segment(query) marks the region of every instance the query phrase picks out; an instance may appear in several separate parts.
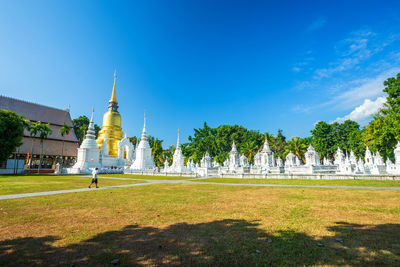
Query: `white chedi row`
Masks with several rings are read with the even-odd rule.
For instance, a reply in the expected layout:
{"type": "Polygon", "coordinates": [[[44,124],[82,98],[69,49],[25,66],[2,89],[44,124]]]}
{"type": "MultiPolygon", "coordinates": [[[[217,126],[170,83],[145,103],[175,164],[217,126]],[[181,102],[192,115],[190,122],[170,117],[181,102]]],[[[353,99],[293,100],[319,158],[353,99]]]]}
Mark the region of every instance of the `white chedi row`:
{"type": "Polygon", "coordinates": [[[336,151],[334,164],[338,166],[340,173],[351,174],[372,174],[376,175],[383,174],[400,174],[400,141],[396,146],[394,151],[395,157],[395,164],[389,158],[385,163],[383,159],[378,150],[374,155],[370,150],[367,145],[365,156],[365,162],[361,158],[357,159],[352,150],[349,155],[344,155],[340,148],[336,151]]]}
{"type": "Polygon", "coordinates": [[[262,150],[255,155],[254,164],[250,165],[244,155],[240,155],[234,142],[228,158],[221,167],[215,160],[214,163],[207,151],[198,165],[192,161],[188,161],[186,167],[182,167],[184,160],[181,150],[174,154],[174,160],[173,167],[167,167],[169,172],[180,173],[179,168],[175,167],[179,161],[180,170],[184,168],[186,173],[193,173],[202,176],[213,175],[236,174],[257,174],[276,173],[299,174],[325,173],[338,174],[370,174],[374,175],[389,174],[400,174],[400,141],[397,145],[394,151],[395,155],[395,164],[389,158],[385,163],[381,155],[377,151],[374,155],[367,146],[365,157],[365,163],[361,158],[357,159],[353,151],[345,155],[339,147],[335,155],[335,159],[333,163],[327,158],[322,159],[322,164],[318,153],[311,144],[305,154],[305,164],[291,151],[285,158],[285,162],[279,157],[275,160],[273,151],[270,149],[267,139],[262,150]]]}

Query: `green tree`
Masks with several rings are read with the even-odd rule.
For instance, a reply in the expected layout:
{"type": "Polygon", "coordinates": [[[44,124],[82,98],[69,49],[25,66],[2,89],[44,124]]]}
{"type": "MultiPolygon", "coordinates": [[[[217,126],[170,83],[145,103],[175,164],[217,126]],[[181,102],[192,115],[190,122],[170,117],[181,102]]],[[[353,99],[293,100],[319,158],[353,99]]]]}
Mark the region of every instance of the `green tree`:
{"type": "MultiPolygon", "coordinates": [[[[163,150],[162,148],[162,144],[163,140],[161,140],[150,135],[148,135],[147,138],[150,148],[151,146],[153,158],[156,166],[159,167],[163,165],[162,159],[161,156],[163,150]]],[[[137,141],[140,143],[140,140],[137,141]]]]}
{"type": "Polygon", "coordinates": [[[41,124],[40,128],[38,132],[39,137],[41,145],[41,149],[40,162],[38,168],[38,173],[40,173],[40,171],[43,160],[44,152],[43,154],[44,148],[44,140],[48,138],[49,135],[53,132],[49,125],[51,125],[48,123],[46,124],[41,124]]]}
{"type": "Polygon", "coordinates": [[[256,142],[256,140],[248,140],[248,141],[242,144],[242,154],[247,157],[248,161],[251,163],[253,162],[254,156],[257,152],[258,148],[259,148],[256,142]]]}
{"type": "Polygon", "coordinates": [[[305,162],[305,152],[306,152],[309,145],[308,139],[296,137],[292,137],[287,143],[285,147],[285,156],[291,152],[297,156],[302,162],[305,162]]]}
{"type": "MultiPolygon", "coordinates": [[[[79,142],[79,144],[81,144],[88,129],[88,128],[90,121],[88,117],[84,116],[80,116],[77,118],[72,120],[74,130],[77,138],[78,138],[79,142]]],[[[96,139],[98,136],[98,132],[102,129],[96,124],[94,124],[96,139]]]]}
{"type": "Polygon", "coordinates": [[[322,158],[325,157],[332,158],[336,152],[338,148],[341,148],[345,153],[349,153],[352,149],[357,157],[363,157],[363,153],[365,152],[365,147],[362,141],[361,137],[361,133],[360,126],[357,122],[351,120],[347,120],[342,123],[335,122],[330,124],[323,121],[318,122],[315,126],[315,128],[311,131],[312,135],[312,142],[316,150],[322,158]]]}
{"type": "Polygon", "coordinates": [[[275,158],[279,157],[284,158],[285,154],[286,141],[286,137],[283,135],[283,131],[280,129],[278,129],[278,132],[276,137],[272,135],[268,134],[265,134],[265,135],[267,139],[270,144],[271,149],[275,152],[274,153],[275,158]]]}
{"type": "MultiPolygon", "coordinates": [[[[70,125],[69,127],[64,121],[64,123],[62,127],[60,127],[59,132],[60,133],[63,138],[64,136],[64,135],[68,135],[70,133],[71,129],[70,125]]],[[[63,168],[64,164],[63,152],[64,150],[64,139],[63,139],[62,146],[62,150],[61,157],[62,161],[61,165],[63,168]]]]}
{"type": "Polygon", "coordinates": [[[181,146],[183,154],[185,157],[185,161],[190,160],[199,163],[204,154],[208,152],[217,162],[221,164],[228,158],[233,142],[235,142],[239,152],[246,155],[251,162],[258,148],[261,146],[265,139],[264,135],[256,131],[252,131],[238,125],[222,125],[215,128],[209,127],[206,122],[205,122],[202,128],[194,129],[194,135],[188,138],[189,142],[181,146]]]}
{"type": "Polygon", "coordinates": [[[312,139],[313,145],[316,150],[321,158],[325,158],[324,157],[328,158],[332,157],[335,152],[335,146],[337,142],[337,138],[336,133],[334,129],[338,128],[337,123],[333,125],[331,125],[323,121],[319,121],[315,126],[315,128],[311,131],[312,135],[312,139]]]}
{"type": "Polygon", "coordinates": [[[138,139],[136,136],[132,136],[134,137],[128,137],[129,141],[136,147],[138,139]]]}
{"type": "Polygon", "coordinates": [[[168,160],[169,165],[171,165],[173,161],[173,155],[175,151],[176,148],[175,145],[170,145],[167,150],[163,150],[161,155],[160,160],[162,164],[163,167],[166,159],[167,160],[168,160]]]}
{"type": "Polygon", "coordinates": [[[388,158],[394,160],[393,150],[400,138],[400,73],[395,77],[388,78],[384,83],[385,88],[383,89],[383,93],[387,93],[386,102],[383,107],[373,116],[373,120],[365,127],[362,136],[364,143],[370,147],[374,151],[378,150],[385,159],[388,158]]]}
{"type": "Polygon", "coordinates": [[[27,128],[28,131],[31,138],[31,151],[30,156],[28,160],[29,160],[29,168],[33,167],[32,166],[33,157],[33,153],[34,137],[36,137],[41,127],[41,122],[39,121],[35,121],[37,122],[31,122],[27,128]]]}
{"type": "Polygon", "coordinates": [[[16,149],[18,147],[22,144],[22,140],[24,133],[24,129],[28,127],[28,121],[21,116],[13,112],[1,109],[0,110],[0,164],[7,160],[10,156],[16,149]]]}

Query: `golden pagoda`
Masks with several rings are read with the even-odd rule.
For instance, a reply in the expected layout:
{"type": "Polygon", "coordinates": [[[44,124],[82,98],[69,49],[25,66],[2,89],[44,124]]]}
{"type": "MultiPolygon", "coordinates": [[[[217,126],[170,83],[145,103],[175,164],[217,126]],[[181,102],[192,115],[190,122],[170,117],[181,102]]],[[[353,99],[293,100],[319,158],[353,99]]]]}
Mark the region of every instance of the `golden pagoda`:
{"type": "Polygon", "coordinates": [[[108,110],[103,117],[103,123],[100,131],[99,132],[98,138],[96,141],[99,148],[101,150],[104,140],[105,136],[106,136],[108,147],[108,151],[109,155],[114,156],[118,156],[118,143],[123,137],[121,125],[121,117],[118,111],[118,103],[116,97],[116,71],[114,74],[114,83],[111,98],[109,101],[108,110]]]}

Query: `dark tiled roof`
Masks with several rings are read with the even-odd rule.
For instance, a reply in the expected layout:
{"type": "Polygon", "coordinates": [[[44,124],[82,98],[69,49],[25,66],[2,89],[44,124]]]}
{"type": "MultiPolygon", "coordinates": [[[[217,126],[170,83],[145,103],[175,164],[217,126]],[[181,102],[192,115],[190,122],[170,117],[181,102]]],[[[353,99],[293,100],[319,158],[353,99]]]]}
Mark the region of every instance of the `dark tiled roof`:
{"type": "MultiPolygon", "coordinates": [[[[68,111],[54,108],[29,102],[3,96],[0,96],[0,109],[3,109],[11,111],[23,116],[27,119],[31,121],[40,121],[43,123],[50,123],[50,127],[54,132],[47,138],[52,139],[77,142],[78,141],[75,134],[73,130],[62,138],[59,132],[59,128],[65,123],[71,127],[73,126],[72,121],[70,115],[68,111]]],[[[25,130],[25,137],[30,135],[25,130]]]]}

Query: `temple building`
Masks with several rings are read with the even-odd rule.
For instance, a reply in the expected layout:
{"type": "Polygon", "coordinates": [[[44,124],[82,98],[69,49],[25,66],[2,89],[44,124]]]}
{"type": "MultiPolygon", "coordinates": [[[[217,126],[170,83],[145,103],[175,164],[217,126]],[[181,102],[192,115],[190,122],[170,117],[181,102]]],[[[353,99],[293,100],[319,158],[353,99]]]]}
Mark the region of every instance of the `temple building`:
{"type": "MultiPolygon", "coordinates": [[[[2,109],[14,112],[33,122],[39,121],[50,126],[52,133],[43,142],[43,160],[41,166],[41,172],[53,172],[57,162],[63,162],[65,166],[73,166],[77,156],[78,140],[74,131],[69,109],[64,110],[33,103],[3,96],[0,96],[0,109],[2,109]],[[72,128],[69,134],[61,135],[59,129],[65,124],[72,128]]],[[[4,164],[0,168],[5,169],[18,169],[20,173],[26,169],[33,172],[37,169],[40,162],[40,157],[42,150],[40,139],[38,135],[30,136],[29,132],[25,129],[21,147],[17,148],[15,152],[10,159],[4,164]]]]}
{"type": "Polygon", "coordinates": [[[123,136],[121,125],[121,116],[118,110],[118,104],[116,96],[116,78],[117,76],[115,71],[114,76],[114,83],[110,100],[109,99],[108,111],[104,114],[103,119],[103,123],[100,131],[99,132],[98,138],[96,141],[100,150],[101,150],[104,142],[105,137],[107,136],[106,142],[108,146],[108,154],[111,156],[118,156],[118,142],[122,140],[123,136]]]}

